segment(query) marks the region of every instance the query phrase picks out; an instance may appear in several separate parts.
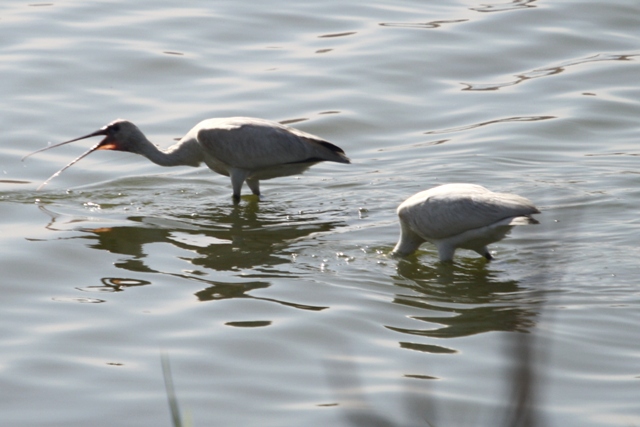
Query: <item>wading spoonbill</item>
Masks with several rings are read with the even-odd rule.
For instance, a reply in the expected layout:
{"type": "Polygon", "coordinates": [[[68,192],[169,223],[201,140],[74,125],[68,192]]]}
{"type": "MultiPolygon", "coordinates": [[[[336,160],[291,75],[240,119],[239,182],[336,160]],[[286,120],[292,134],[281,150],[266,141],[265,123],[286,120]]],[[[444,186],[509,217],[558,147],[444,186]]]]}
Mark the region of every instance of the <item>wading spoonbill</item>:
{"type": "Polygon", "coordinates": [[[410,255],[423,243],[427,241],[435,245],[441,261],[452,261],[456,249],[461,248],[473,250],[488,260],[494,259],[486,246],[504,238],[514,226],[540,223],[530,216],[541,212],[527,199],[517,195],[493,192],[479,185],[458,183],[441,185],[418,193],[405,200],[397,209],[401,228],[399,240],[391,255],[410,255]]]}
{"type": "Polygon", "coordinates": [[[321,138],[269,120],[255,118],[233,117],[231,118],[215,118],[202,121],[190,130],[179,142],[165,150],[161,150],[148,140],[138,127],[129,121],[120,119],[114,121],[94,132],[87,135],[40,149],[27,156],[72,142],[96,136],[104,136],[103,140],[81,155],[46,180],[38,189],[65,170],[92,152],[98,150],[112,150],[130,152],[142,155],[160,166],[198,166],[203,162],[213,171],[231,178],[234,199],[239,200],[243,183],[246,181],[253,194],[260,196],[259,181],[279,177],[303,173],[308,168],[319,162],[330,161],[341,163],[350,163],[343,150],[335,145],[321,138]]]}

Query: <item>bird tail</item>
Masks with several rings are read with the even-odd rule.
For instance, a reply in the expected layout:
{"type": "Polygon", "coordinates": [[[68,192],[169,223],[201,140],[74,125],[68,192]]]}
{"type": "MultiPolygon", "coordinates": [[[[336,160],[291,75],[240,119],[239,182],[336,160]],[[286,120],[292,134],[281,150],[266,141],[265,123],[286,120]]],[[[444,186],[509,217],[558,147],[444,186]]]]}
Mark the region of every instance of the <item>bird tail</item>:
{"type": "Polygon", "coordinates": [[[316,158],[320,161],[330,161],[349,164],[350,160],[346,155],[344,151],[339,147],[325,140],[319,139],[305,138],[309,141],[315,144],[320,150],[314,153],[318,156],[313,157],[316,158]]]}

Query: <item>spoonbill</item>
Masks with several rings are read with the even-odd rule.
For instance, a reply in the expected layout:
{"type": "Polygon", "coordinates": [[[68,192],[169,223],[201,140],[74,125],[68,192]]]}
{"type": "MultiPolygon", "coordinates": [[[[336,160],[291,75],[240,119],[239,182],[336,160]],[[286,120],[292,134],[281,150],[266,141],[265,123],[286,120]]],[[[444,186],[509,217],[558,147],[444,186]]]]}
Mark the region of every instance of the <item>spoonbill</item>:
{"type": "Polygon", "coordinates": [[[24,157],[23,160],[33,154],[72,142],[96,136],[104,136],[103,140],[65,166],[40,185],[40,189],[65,170],[92,152],[98,150],[112,150],[130,152],[142,155],[151,161],[162,166],[177,166],[181,165],[197,167],[203,162],[213,171],[231,178],[234,200],[239,200],[243,183],[246,181],[253,194],[260,196],[259,181],[284,176],[302,173],[317,162],[330,161],[341,163],[351,163],[341,148],[319,137],[269,120],[243,117],[231,118],[214,118],[202,121],[194,127],[174,145],[165,150],[161,150],[148,140],[138,127],[129,121],[118,119],[87,135],[40,149],[24,157]]]}
{"type": "Polygon", "coordinates": [[[401,232],[399,240],[391,254],[403,256],[413,253],[423,243],[427,241],[435,245],[441,261],[452,261],[456,249],[461,248],[473,250],[488,260],[494,259],[486,246],[504,238],[510,231],[512,226],[540,223],[530,215],[540,213],[530,200],[517,195],[493,192],[479,185],[459,183],[440,185],[413,195],[400,204],[397,210],[400,222],[401,232]]]}

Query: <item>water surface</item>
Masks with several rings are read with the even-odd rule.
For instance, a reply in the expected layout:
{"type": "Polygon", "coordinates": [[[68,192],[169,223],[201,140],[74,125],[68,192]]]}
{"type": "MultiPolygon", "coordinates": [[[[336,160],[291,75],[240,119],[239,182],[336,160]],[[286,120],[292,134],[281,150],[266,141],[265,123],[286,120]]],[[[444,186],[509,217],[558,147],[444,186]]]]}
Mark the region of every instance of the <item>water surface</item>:
{"type": "Polygon", "coordinates": [[[509,1],[500,3],[449,1],[427,6],[420,2],[287,2],[272,0],[259,6],[226,1],[165,4],[73,1],[27,4],[9,0],[0,11],[0,102],[2,106],[0,146],[0,270],[2,274],[0,324],[0,414],[7,426],[171,425],[159,354],[168,354],[181,410],[190,414],[192,425],[294,426],[307,425],[518,425],[507,415],[522,394],[528,404],[516,412],[533,417],[535,425],[626,426],[640,424],[638,247],[640,184],[638,172],[640,6],[634,2],[509,1]],[[302,175],[263,182],[264,202],[247,196],[234,206],[229,179],[202,168],[162,168],[130,153],[95,152],[37,192],[39,184],[95,141],[78,142],[22,160],[32,150],[89,133],[120,116],[134,122],[156,143],[166,148],[202,119],[237,115],[261,117],[286,123],[334,142],[347,152],[354,164],[321,164],[302,175]],[[387,256],[398,236],[395,207],[413,193],[445,182],[470,182],[528,197],[542,209],[541,226],[519,228],[507,239],[492,246],[496,260],[488,265],[474,253],[460,251],[454,265],[439,264],[434,248],[425,244],[416,255],[400,261],[387,256]]]}

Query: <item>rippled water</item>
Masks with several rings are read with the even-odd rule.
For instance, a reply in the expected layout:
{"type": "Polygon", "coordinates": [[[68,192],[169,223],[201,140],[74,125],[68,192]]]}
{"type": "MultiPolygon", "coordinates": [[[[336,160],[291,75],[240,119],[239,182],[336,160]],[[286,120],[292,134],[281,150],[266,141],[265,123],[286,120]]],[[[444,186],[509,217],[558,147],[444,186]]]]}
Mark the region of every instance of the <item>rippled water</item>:
{"type": "Polygon", "coordinates": [[[640,289],[638,283],[639,184],[637,139],[640,134],[640,3],[628,0],[589,2],[525,0],[488,3],[453,0],[425,6],[422,2],[208,2],[65,2],[29,4],[9,0],[0,9],[0,126],[0,272],[0,416],[6,426],[171,425],[159,355],[168,354],[180,408],[194,426],[409,425],[541,425],[619,426],[640,425],[640,289]],[[345,149],[354,164],[321,164],[302,175],[263,182],[264,202],[247,197],[234,206],[229,179],[202,168],[161,168],[136,155],[112,152],[96,152],[36,192],[44,180],[95,142],[78,142],[22,160],[30,151],[91,132],[119,116],[134,121],[151,139],[165,148],[205,117],[252,116],[280,121],[323,137],[345,149]],[[398,236],[395,207],[413,193],[444,182],[471,182],[527,196],[541,208],[540,227],[521,227],[492,248],[497,259],[488,265],[474,253],[460,251],[454,265],[440,265],[434,248],[425,244],[416,256],[403,260],[387,257],[398,236]],[[514,408],[531,422],[521,424],[508,417],[514,408]]]}

